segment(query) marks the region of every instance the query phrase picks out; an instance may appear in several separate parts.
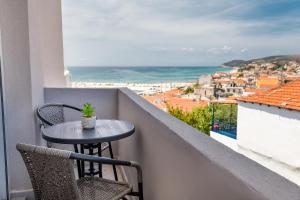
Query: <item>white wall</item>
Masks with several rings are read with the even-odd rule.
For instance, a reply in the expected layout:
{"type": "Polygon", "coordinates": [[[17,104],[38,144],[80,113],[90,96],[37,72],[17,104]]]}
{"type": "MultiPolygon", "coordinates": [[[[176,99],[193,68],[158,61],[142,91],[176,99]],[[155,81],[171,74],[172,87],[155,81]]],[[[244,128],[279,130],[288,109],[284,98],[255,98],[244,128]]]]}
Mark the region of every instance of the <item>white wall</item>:
{"type": "Polygon", "coordinates": [[[238,108],[238,115],[237,140],[239,147],[238,151],[242,153],[280,174],[300,185],[300,112],[283,109],[280,109],[276,107],[240,102],[238,108]]]}
{"type": "MultiPolygon", "coordinates": [[[[61,4],[61,0],[28,0],[29,31],[30,43],[31,62],[32,68],[32,80],[41,83],[46,87],[63,87],[66,85],[66,81],[64,75],[63,41],[62,30],[62,21],[61,4]]],[[[40,92],[44,89],[40,88],[32,88],[36,91],[40,92]]],[[[32,87],[36,87],[34,83],[32,87]]]]}
{"type": "MultiPolygon", "coordinates": [[[[64,75],[64,69],[62,33],[61,4],[60,0],[28,0],[28,14],[29,28],[30,54],[31,76],[32,98],[33,109],[35,110],[37,106],[44,103],[44,98],[43,90],[45,86],[54,87],[63,87],[67,84],[64,75]]],[[[36,122],[35,127],[37,133],[36,142],[38,144],[42,143],[39,131],[39,126],[36,122]]]]}
{"type": "MultiPolygon", "coordinates": [[[[7,171],[6,160],[5,137],[3,121],[3,117],[2,98],[1,99],[2,93],[3,95],[1,88],[0,91],[0,182],[1,180],[0,189],[0,199],[6,199],[7,197],[7,184],[6,169],[7,171]]],[[[3,67],[2,60],[2,54],[1,35],[1,28],[0,31],[0,67],[2,72],[2,65],[3,67]]],[[[1,7],[1,3],[0,5],[1,7]]]]}
{"type": "MultiPolygon", "coordinates": [[[[72,105],[81,108],[83,104],[89,102],[94,106],[96,110],[96,114],[97,118],[102,119],[117,119],[117,113],[118,89],[110,88],[106,89],[88,88],[45,88],[45,103],[60,103],[72,105]]],[[[79,120],[79,117],[75,118],[70,115],[66,114],[67,121],[74,120],[79,120]]]]}
{"type": "MultiPolygon", "coordinates": [[[[119,89],[118,112],[119,119],[131,121],[135,124],[136,130],[134,135],[119,141],[119,149],[118,154],[121,159],[138,161],[141,165],[143,170],[145,199],[166,200],[172,199],[173,200],[181,199],[194,200],[198,199],[213,200],[217,199],[230,200],[249,200],[270,199],[275,200],[292,199],[299,200],[300,194],[299,187],[283,178],[268,170],[242,155],[237,153],[191,127],[181,121],[158,109],[151,104],[127,89],[119,89]]],[[[135,181],[134,174],[129,173],[129,179],[135,181]]]]}
{"type": "Polygon", "coordinates": [[[10,193],[14,196],[21,195],[31,191],[31,184],[29,180],[25,166],[19,154],[15,148],[16,143],[28,143],[35,144],[40,142],[40,136],[35,123],[34,108],[43,102],[43,85],[57,87],[65,85],[64,77],[62,37],[61,14],[60,0],[0,0],[0,25],[2,46],[3,64],[3,79],[4,101],[5,126],[7,141],[9,184],[10,193]]]}
{"type": "Polygon", "coordinates": [[[236,151],[238,150],[237,141],[237,140],[221,134],[213,131],[210,131],[210,137],[225,145],[230,148],[236,151]]]}
{"type": "Polygon", "coordinates": [[[30,59],[28,25],[28,19],[27,0],[0,0],[0,20],[3,63],[3,78],[5,125],[7,140],[8,165],[9,179],[9,187],[11,191],[16,190],[26,190],[31,188],[26,169],[20,156],[17,152],[15,148],[16,143],[20,142],[29,143],[35,143],[34,125],[34,121],[32,109],[31,83],[30,64],[30,59]]]}

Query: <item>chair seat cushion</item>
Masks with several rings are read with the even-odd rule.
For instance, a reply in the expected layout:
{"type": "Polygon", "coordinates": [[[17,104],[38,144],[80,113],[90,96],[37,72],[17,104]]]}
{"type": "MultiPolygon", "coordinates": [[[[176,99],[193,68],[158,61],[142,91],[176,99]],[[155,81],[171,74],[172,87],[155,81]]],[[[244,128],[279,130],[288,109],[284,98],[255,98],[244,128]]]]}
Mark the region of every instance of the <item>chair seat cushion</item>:
{"type": "Polygon", "coordinates": [[[96,177],[85,177],[78,180],[77,179],[77,183],[79,190],[80,195],[82,200],[117,200],[123,197],[132,191],[132,186],[126,183],[118,182],[110,180],[100,178],[96,177]]]}

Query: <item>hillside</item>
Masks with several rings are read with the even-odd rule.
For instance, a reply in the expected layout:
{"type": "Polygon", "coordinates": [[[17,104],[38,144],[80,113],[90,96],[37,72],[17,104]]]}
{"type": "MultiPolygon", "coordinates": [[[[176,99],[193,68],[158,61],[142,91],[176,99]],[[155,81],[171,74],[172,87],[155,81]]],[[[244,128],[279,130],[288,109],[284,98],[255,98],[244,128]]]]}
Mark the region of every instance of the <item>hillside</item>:
{"type": "Polygon", "coordinates": [[[271,56],[262,58],[247,60],[234,60],[227,62],[223,64],[224,66],[233,67],[243,67],[251,63],[261,64],[262,63],[272,63],[277,64],[284,65],[291,61],[295,61],[299,63],[300,63],[300,55],[279,55],[277,56],[271,56]]]}

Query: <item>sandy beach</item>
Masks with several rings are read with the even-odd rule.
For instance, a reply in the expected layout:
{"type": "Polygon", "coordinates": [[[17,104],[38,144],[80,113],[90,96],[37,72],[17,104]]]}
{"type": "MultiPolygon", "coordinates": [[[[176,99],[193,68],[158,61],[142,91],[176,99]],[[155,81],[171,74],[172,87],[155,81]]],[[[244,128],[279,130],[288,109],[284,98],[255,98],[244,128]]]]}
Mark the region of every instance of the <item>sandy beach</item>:
{"type": "MultiPolygon", "coordinates": [[[[192,81],[188,81],[178,82],[174,81],[158,83],[125,83],[127,82],[119,83],[110,82],[82,81],[75,81],[70,78],[69,80],[69,84],[67,84],[71,87],[78,88],[119,88],[126,87],[132,90],[138,94],[141,95],[153,95],[157,93],[162,93],[167,92],[174,89],[181,88],[185,88],[191,86],[196,83],[198,83],[202,85],[209,83],[211,79],[211,74],[203,74],[205,75],[200,75],[197,80],[192,81]]],[[[227,73],[232,73],[236,71],[236,69],[234,69],[227,73]]],[[[109,70],[111,69],[106,69],[109,70]]]]}
{"type": "Polygon", "coordinates": [[[166,92],[171,90],[173,89],[191,86],[196,83],[189,82],[185,82],[165,83],[109,83],[89,82],[71,82],[71,87],[80,88],[115,88],[126,87],[136,92],[137,94],[142,95],[151,95],[162,92],[166,92]]]}

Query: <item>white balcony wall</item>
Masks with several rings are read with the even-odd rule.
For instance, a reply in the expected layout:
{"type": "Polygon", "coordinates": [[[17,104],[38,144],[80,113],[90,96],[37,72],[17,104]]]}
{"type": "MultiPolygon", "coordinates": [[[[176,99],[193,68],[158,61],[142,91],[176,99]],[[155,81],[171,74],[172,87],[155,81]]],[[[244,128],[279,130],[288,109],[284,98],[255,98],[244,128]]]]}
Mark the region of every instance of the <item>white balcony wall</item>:
{"type": "Polygon", "coordinates": [[[280,109],[276,107],[239,102],[238,113],[237,141],[239,148],[239,152],[253,159],[261,164],[286,177],[300,186],[300,170],[299,172],[300,164],[300,147],[299,143],[300,139],[300,112],[284,109],[280,109]]]}
{"type": "Polygon", "coordinates": [[[30,62],[28,16],[27,1],[21,0],[0,0],[0,22],[3,62],[3,73],[2,75],[4,98],[5,127],[7,139],[7,143],[9,182],[9,188],[13,193],[15,190],[22,191],[32,188],[25,167],[21,158],[15,148],[16,143],[20,142],[29,143],[35,143],[34,124],[34,119],[32,109],[30,62]]]}
{"type": "MultiPolygon", "coordinates": [[[[202,134],[196,130],[155,107],[128,89],[120,89],[118,99],[118,115],[119,119],[126,120],[133,122],[136,127],[136,131],[134,135],[119,142],[118,151],[119,157],[126,160],[136,160],[142,165],[144,178],[145,194],[145,199],[166,200],[166,199],[179,200],[185,199],[194,200],[200,199],[213,200],[217,199],[240,200],[252,200],[269,199],[276,200],[291,199],[298,200],[300,197],[300,191],[299,187],[258,164],[226,147],[220,143],[202,134]]],[[[128,172],[129,179],[134,180],[134,174],[128,172]]]]}
{"type": "MultiPolygon", "coordinates": [[[[128,89],[93,89],[71,88],[45,88],[45,102],[59,102],[79,106],[86,102],[91,102],[97,109],[97,118],[103,118],[118,119],[131,121],[135,124],[136,130],[135,134],[127,138],[121,140],[113,144],[115,148],[115,153],[120,159],[137,161],[142,165],[144,180],[144,185],[145,199],[165,200],[168,199],[180,200],[184,199],[195,200],[201,199],[212,200],[222,199],[227,200],[262,200],[280,200],[284,199],[295,200],[299,200],[300,195],[300,191],[299,187],[242,155],[237,153],[214,140],[202,134],[196,130],[155,107],[128,89]]],[[[127,176],[132,183],[136,182],[135,172],[130,170],[126,170],[127,176]]],[[[74,120],[73,116],[67,116],[69,120],[74,120]]]]}
{"type": "Polygon", "coordinates": [[[60,0],[45,0],[41,1],[33,0],[0,0],[0,26],[2,46],[2,73],[4,100],[5,127],[7,139],[9,186],[11,196],[16,196],[24,194],[31,191],[31,185],[25,167],[21,158],[15,148],[16,143],[22,142],[24,143],[39,144],[40,140],[40,136],[37,132],[34,114],[34,108],[39,104],[43,103],[44,99],[43,90],[44,85],[55,87],[64,87],[63,64],[62,32],[61,23],[61,13],[60,0]]]}
{"type": "Polygon", "coordinates": [[[33,85],[33,92],[40,92],[44,89],[38,86],[53,87],[63,87],[66,85],[66,81],[64,75],[63,41],[62,30],[62,21],[61,4],[61,0],[28,0],[29,31],[30,43],[31,65],[31,69],[33,85]],[[34,84],[37,80],[40,84],[34,84]]]}
{"type": "Polygon", "coordinates": [[[238,150],[237,141],[237,140],[221,134],[217,132],[211,131],[210,132],[210,137],[211,137],[219,142],[236,151],[238,150]]]}
{"type": "MultiPolygon", "coordinates": [[[[91,103],[95,107],[96,111],[96,115],[98,119],[117,119],[117,113],[118,89],[94,89],[72,88],[45,88],[45,103],[62,103],[72,105],[81,108],[85,102],[91,103]]],[[[78,116],[75,116],[70,113],[66,113],[66,120],[69,121],[74,120],[78,120],[78,116]]]]}
{"type": "Polygon", "coordinates": [[[63,87],[67,84],[64,75],[63,43],[62,38],[61,4],[60,0],[28,0],[29,35],[30,47],[31,78],[32,84],[32,92],[33,104],[36,105],[43,103],[43,87],[63,87]]]}
{"type": "MultiPolygon", "coordinates": [[[[61,6],[61,0],[28,0],[28,16],[29,34],[30,56],[31,74],[32,102],[33,108],[35,110],[37,105],[41,105],[44,101],[43,96],[43,89],[45,86],[52,87],[63,87],[67,84],[64,75],[63,43],[62,38],[62,29],[61,6]]],[[[36,139],[36,143],[40,143],[42,138],[38,137],[36,139]]],[[[39,127],[36,123],[35,126],[36,132],[39,131],[39,127]]]]}

